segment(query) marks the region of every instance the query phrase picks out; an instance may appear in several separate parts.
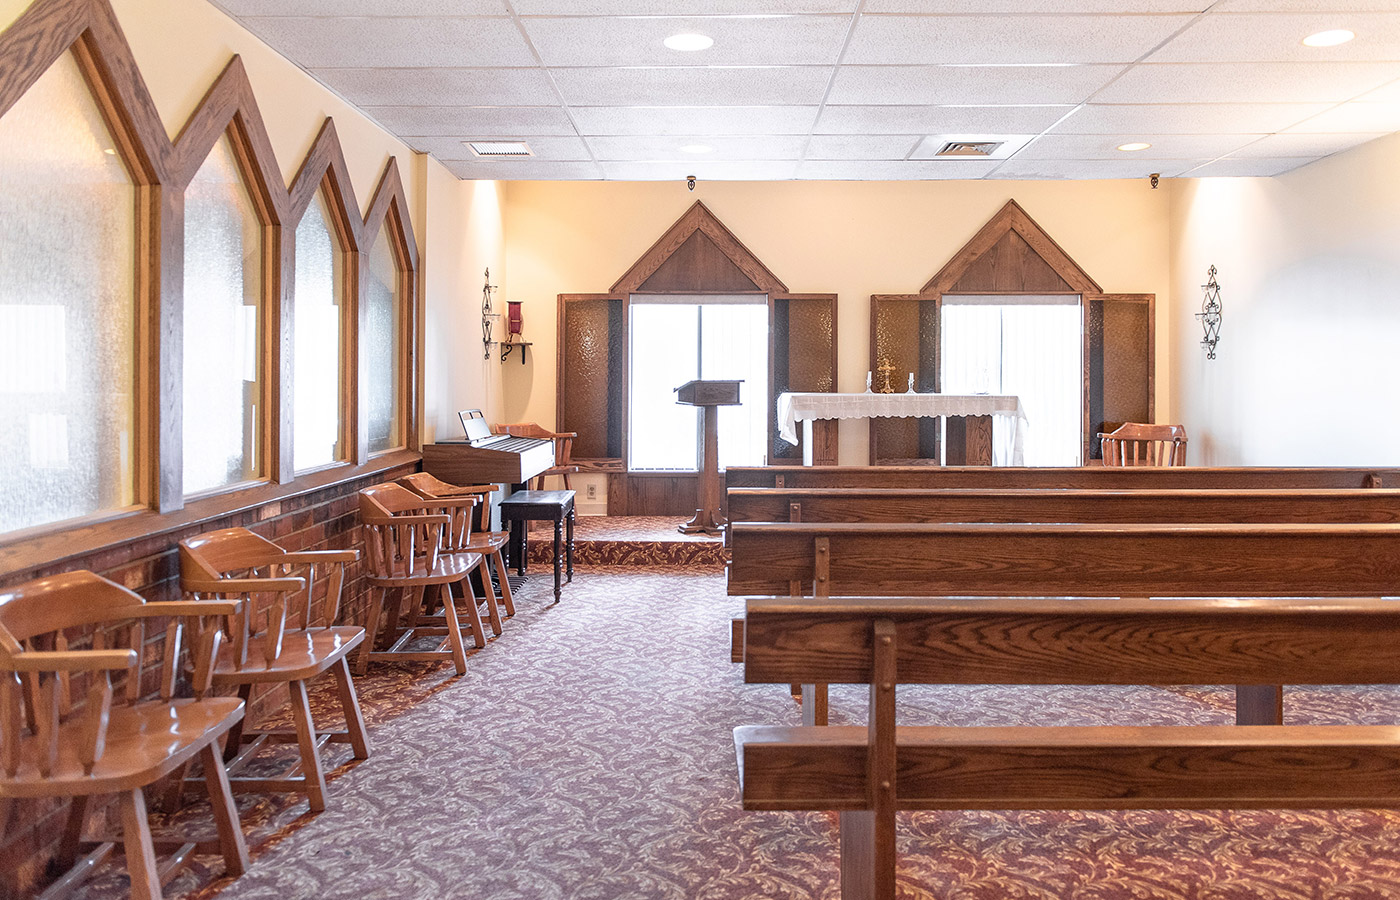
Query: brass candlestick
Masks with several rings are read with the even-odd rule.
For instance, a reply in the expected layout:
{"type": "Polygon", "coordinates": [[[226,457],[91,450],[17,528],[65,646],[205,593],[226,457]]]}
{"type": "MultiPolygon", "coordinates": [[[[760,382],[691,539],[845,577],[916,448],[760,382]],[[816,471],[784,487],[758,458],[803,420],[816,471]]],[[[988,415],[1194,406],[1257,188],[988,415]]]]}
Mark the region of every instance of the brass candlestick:
{"type": "Polygon", "coordinates": [[[895,371],[894,367],[888,358],[883,358],[876,370],[882,375],[882,385],[880,388],[880,393],[893,393],[893,388],[891,382],[891,375],[895,371]]]}

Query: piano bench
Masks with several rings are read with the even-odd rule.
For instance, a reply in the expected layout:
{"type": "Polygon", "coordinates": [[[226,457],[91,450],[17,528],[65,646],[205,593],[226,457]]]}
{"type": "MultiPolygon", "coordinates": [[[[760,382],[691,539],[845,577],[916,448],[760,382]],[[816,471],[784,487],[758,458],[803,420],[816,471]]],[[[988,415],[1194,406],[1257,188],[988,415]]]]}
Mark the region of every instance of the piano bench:
{"type": "Polygon", "coordinates": [[[561,564],[567,559],[567,581],[572,582],[575,512],[575,492],[571,490],[543,491],[525,490],[515,492],[500,502],[499,508],[502,526],[509,525],[510,539],[507,546],[509,561],[514,564],[519,575],[524,575],[528,550],[528,522],[538,520],[554,522],[554,594],[556,604],[561,597],[561,564]],[[562,537],[561,532],[567,526],[567,543],[561,547],[562,537]]]}

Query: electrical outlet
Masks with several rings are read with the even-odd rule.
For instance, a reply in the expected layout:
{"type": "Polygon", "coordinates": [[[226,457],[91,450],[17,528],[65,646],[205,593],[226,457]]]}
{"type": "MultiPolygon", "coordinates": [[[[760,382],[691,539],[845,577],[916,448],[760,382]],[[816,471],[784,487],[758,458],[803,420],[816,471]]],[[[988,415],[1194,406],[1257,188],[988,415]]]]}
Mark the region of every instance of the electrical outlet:
{"type": "Polygon", "coordinates": [[[586,486],[586,498],[590,500],[595,500],[597,495],[596,484],[590,483],[586,486]]]}

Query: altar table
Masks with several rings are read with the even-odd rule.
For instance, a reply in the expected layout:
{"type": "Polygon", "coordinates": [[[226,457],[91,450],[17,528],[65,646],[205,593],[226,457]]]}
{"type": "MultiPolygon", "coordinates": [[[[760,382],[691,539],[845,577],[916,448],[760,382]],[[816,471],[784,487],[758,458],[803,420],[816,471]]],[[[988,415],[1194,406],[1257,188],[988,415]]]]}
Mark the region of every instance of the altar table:
{"type": "Polygon", "coordinates": [[[836,420],[848,418],[907,417],[943,417],[948,420],[949,464],[972,463],[972,459],[955,459],[953,444],[971,433],[972,422],[986,418],[989,432],[992,417],[1006,422],[1010,432],[1009,440],[993,444],[989,433],[986,438],[991,451],[985,464],[1023,466],[1024,432],[1028,422],[1019,397],[1008,395],[960,395],[924,393],[781,393],[777,400],[777,417],[780,438],[797,445],[797,423],[802,421],[805,464],[835,464],[836,420]],[[812,425],[819,422],[829,425],[820,435],[812,425]]]}

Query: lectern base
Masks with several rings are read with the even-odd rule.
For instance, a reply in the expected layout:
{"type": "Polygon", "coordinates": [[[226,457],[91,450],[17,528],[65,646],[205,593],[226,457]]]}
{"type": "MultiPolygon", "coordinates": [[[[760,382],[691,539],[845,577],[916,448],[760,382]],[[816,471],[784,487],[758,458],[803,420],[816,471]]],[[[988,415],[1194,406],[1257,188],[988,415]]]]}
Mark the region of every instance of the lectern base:
{"type": "Polygon", "coordinates": [[[691,520],[676,527],[679,533],[686,534],[697,534],[701,533],[716,536],[721,536],[727,524],[723,517],[715,514],[708,510],[697,510],[695,514],[691,520]]]}

